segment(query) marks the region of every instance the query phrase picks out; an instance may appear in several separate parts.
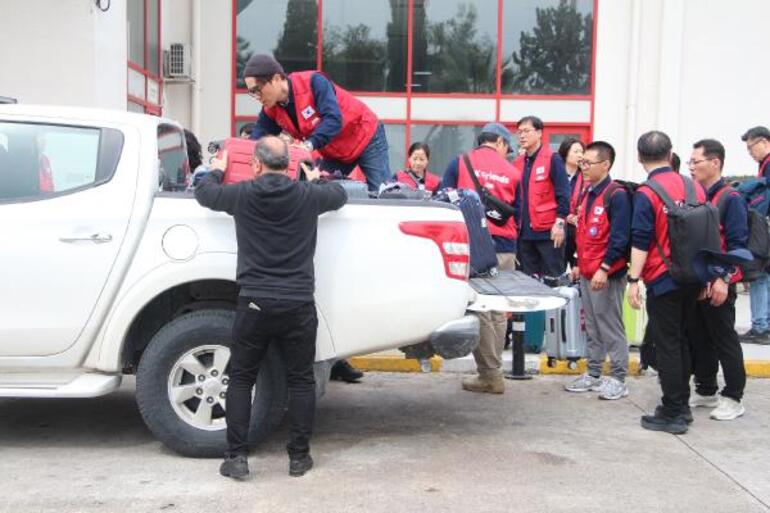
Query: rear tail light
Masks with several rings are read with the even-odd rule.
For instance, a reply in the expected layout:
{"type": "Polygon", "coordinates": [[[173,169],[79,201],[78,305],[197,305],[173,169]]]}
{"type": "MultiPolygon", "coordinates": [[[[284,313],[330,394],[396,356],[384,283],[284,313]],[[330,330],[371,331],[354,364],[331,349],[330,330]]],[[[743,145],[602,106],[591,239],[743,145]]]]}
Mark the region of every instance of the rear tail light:
{"type": "Polygon", "coordinates": [[[470,253],[468,232],[465,223],[461,222],[415,221],[398,223],[401,231],[406,234],[430,239],[436,243],[443,259],[446,275],[450,278],[467,281],[470,268],[470,253]]]}

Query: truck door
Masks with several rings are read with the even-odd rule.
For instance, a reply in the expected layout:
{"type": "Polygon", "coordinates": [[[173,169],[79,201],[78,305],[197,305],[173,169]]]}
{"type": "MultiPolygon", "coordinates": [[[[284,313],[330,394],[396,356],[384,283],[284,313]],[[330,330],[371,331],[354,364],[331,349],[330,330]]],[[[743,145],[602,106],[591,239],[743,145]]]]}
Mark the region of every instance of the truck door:
{"type": "Polygon", "coordinates": [[[63,352],[77,341],[101,295],[126,233],[136,189],[136,173],[119,164],[124,138],[122,132],[114,129],[37,123],[0,121],[0,356],[44,356],[63,352]]]}

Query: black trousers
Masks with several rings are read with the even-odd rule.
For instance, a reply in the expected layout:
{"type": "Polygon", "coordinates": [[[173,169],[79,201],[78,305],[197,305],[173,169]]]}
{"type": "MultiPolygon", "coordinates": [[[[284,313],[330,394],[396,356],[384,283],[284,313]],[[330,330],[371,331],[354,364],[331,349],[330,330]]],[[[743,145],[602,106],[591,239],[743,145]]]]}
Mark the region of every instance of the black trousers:
{"type": "Polygon", "coordinates": [[[565,239],[564,247],[565,261],[571,267],[577,267],[576,248],[576,227],[571,224],[566,224],[565,239]]]}
{"type": "Polygon", "coordinates": [[[554,248],[552,240],[523,240],[519,239],[517,257],[521,265],[521,271],[526,274],[531,276],[536,275],[542,276],[557,277],[561,275],[565,272],[566,268],[564,257],[564,246],[558,248],[554,248]]]}
{"type": "Polygon", "coordinates": [[[691,363],[690,346],[686,334],[686,327],[699,291],[696,287],[681,287],[673,291],[659,296],[649,297],[647,301],[648,322],[647,329],[651,338],[655,342],[656,352],[656,364],[662,391],[663,414],[669,417],[673,417],[685,412],[688,407],[690,392],[689,386],[691,363]]]}
{"type": "Polygon", "coordinates": [[[735,316],[736,286],[731,283],[726,301],[718,307],[712,306],[708,300],[696,302],[692,307],[693,311],[687,326],[687,330],[692,352],[693,371],[697,393],[701,395],[713,395],[718,392],[717,374],[721,362],[725,384],[722,395],[740,402],[742,398],[746,382],[746,376],[742,349],[735,328],[735,316]]]}
{"type": "Polygon", "coordinates": [[[248,442],[249,421],[251,416],[252,390],[256,381],[259,368],[270,344],[276,344],[284,360],[287,376],[290,428],[290,440],[286,448],[291,458],[308,453],[315,412],[315,380],[313,368],[318,320],[314,303],[240,297],[233,329],[233,343],[229,368],[229,382],[226,399],[227,436],[230,454],[247,454],[249,449],[248,442]]]}

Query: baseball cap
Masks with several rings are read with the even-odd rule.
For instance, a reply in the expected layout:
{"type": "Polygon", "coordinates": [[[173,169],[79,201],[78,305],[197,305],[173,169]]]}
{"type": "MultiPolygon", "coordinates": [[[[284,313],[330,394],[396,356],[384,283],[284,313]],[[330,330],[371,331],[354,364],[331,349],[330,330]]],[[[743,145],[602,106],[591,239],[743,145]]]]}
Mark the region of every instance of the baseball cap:
{"type": "Polygon", "coordinates": [[[495,134],[501,137],[506,143],[510,147],[512,146],[511,135],[510,131],[503,125],[499,123],[488,123],[482,127],[481,133],[488,133],[495,134]]]}

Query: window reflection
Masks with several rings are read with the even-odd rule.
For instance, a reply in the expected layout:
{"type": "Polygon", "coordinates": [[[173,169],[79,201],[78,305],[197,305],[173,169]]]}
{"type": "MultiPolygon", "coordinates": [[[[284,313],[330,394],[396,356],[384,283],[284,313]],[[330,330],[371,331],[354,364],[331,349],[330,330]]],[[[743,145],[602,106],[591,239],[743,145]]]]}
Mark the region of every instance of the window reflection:
{"type": "Polygon", "coordinates": [[[422,142],[429,144],[431,151],[429,170],[438,175],[442,176],[448,165],[453,159],[463,152],[473,149],[476,145],[476,140],[483,126],[467,125],[411,125],[411,143],[422,142]]]}
{"type": "Polygon", "coordinates": [[[503,0],[503,49],[501,82],[503,93],[530,94],[589,94],[592,51],[593,19],[593,0],[503,0]]]}
{"type": "Polygon", "coordinates": [[[477,0],[473,1],[451,0],[414,0],[413,71],[412,81],[413,93],[425,92],[448,93],[455,92],[478,93],[494,93],[496,86],[497,0],[477,0]]]}

